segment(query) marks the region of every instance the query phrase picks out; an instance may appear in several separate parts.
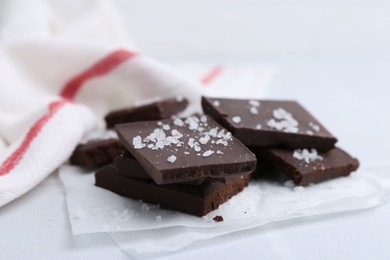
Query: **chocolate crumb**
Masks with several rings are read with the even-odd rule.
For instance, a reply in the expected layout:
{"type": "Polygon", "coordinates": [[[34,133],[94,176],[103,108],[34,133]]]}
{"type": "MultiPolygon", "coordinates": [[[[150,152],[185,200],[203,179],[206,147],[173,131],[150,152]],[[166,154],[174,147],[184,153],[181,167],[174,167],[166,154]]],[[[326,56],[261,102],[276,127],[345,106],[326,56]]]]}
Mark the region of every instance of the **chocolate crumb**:
{"type": "Polygon", "coordinates": [[[224,221],[223,217],[219,215],[216,216],[212,219],[216,222],[220,222],[224,221]]]}

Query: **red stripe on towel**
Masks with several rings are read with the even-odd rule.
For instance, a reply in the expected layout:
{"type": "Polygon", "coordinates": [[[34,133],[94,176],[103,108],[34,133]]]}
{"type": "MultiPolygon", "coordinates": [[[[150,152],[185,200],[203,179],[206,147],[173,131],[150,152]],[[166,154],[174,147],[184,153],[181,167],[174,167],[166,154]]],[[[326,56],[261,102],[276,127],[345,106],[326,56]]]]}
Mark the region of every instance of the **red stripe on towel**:
{"type": "Polygon", "coordinates": [[[74,77],[67,82],[61,91],[60,95],[65,98],[72,99],[74,98],[84,82],[94,77],[100,76],[106,74],[127,60],[137,55],[137,53],[126,50],[121,49],[113,52],[108,55],[100,60],[89,68],[74,77]]]}
{"type": "Polygon", "coordinates": [[[38,135],[42,129],[59,110],[67,103],[67,99],[73,99],[81,87],[84,82],[94,77],[100,76],[108,73],[130,58],[135,56],[137,53],[125,50],[116,50],[100,60],[89,68],[69,80],[62,89],[60,94],[65,100],[56,101],[49,104],[49,111],[38,120],[34,124],[30,129],[20,145],[0,166],[0,176],[8,174],[20,161],[32,142],[38,135]]]}
{"type": "Polygon", "coordinates": [[[224,68],[220,65],[215,67],[206,74],[201,80],[201,81],[204,85],[208,85],[209,84],[214,80],[222,73],[223,69],[224,68]]]}
{"type": "Polygon", "coordinates": [[[29,147],[31,143],[38,135],[42,129],[50,120],[68,101],[63,100],[59,100],[61,101],[56,101],[49,104],[49,112],[44,115],[37,121],[35,123],[30,129],[22,142],[18,148],[0,165],[0,176],[4,175],[10,172],[19,162],[22,158],[26,151],[29,147]]]}

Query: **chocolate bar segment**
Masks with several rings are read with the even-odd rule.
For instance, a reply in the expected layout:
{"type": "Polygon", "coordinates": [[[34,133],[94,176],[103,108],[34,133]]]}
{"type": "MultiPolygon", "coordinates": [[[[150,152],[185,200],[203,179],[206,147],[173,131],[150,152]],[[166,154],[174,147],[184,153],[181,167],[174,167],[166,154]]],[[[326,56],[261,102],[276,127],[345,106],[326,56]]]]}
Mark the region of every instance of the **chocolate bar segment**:
{"type": "Polygon", "coordinates": [[[259,160],[269,163],[284,174],[297,185],[305,186],[311,183],[317,183],[334,178],[348,175],[359,167],[359,161],[348,154],[348,153],[337,147],[325,153],[319,153],[314,149],[309,150],[307,149],[287,150],[279,149],[267,149],[261,152],[259,160]]]}
{"type": "Polygon", "coordinates": [[[218,181],[210,179],[198,186],[186,186],[178,184],[162,185],[155,184],[152,180],[131,178],[122,176],[116,173],[115,167],[107,166],[95,173],[96,182],[95,185],[102,188],[109,190],[123,196],[138,200],[142,199],[146,203],[159,204],[164,208],[178,211],[198,216],[202,216],[217,208],[223,203],[236,194],[242,191],[248,184],[250,179],[250,175],[242,176],[238,176],[228,184],[224,184],[218,181]]]}
{"type": "Polygon", "coordinates": [[[208,116],[203,115],[201,116],[192,116],[182,120],[178,118],[159,121],[141,122],[124,124],[116,126],[117,133],[123,145],[128,149],[154,181],[158,184],[166,184],[192,181],[204,177],[223,178],[236,175],[245,175],[253,171],[256,166],[256,156],[251,152],[228,132],[208,116]]]}
{"type": "Polygon", "coordinates": [[[78,145],[70,158],[70,163],[74,165],[91,168],[102,166],[109,164],[113,162],[114,158],[126,151],[124,147],[119,141],[118,139],[110,139],[106,140],[92,140],[84,144],[78,145]]]}
{"type": "MultiPolygon", "coordinates": [[[[123,176],[132,178],[151,179],[149,175],[142,167],[137,161],[130,153],[126,151],[126,152],[118,156],[114,159],[114,167],[115,167],[118,174],[123,176]]],[[[206,177],[204,177],[193,181],[180,183],[186,185],[199,185],[205,181],[206,177]]],[[[221,178],[223,179],[219,179],[217,180],[224,182],[222,183],[226,183],[226,179],[221,178]]]]}
{"type": "Polygon", "coordinates": [[[212,98],[202,97],[202,106],[205,113],[209,115],[226,128],[238,139],[244,144],[249,146],[268,147],[275,147],[280,146],[288,148],[313,148],[322,151],[327,151],[333,148],[337,140],[326,128],[298,103],[294,101],[251,100],[212,98]]]}
{"type": "Polygon", "coordinates": [[[148,104],[140,106],[128,108],[112,112],[108,114],[105,118],[106,123],[108,128],[113,128],[117,124],[132,122],[167,119],[175,115],[182,111],[186,108],[188,104],[188,100],[179,96],[174,98],[155,102],[148,104]]]}

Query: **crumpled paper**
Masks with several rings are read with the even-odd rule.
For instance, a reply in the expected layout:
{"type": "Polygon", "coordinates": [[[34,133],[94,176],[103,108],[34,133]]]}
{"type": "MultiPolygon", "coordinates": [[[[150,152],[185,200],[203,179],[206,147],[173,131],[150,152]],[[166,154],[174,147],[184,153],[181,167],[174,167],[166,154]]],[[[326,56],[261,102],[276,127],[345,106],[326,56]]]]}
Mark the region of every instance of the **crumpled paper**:
{"type": "Polygon", "coordinates": [[[390,194],[390,179],[375,174],[376,168],[362,169],[348,177],[343,177],[307,187],[293,186],[288,181],[285,185],[268,181],[253,181],[245,190],[202,218],[163,209],[153,205],[122,197],[104,189],[94,186],[94,176],[92,172],[87,172],[78,167],[64,165],[58,172],[65,187],[67,203],[73,234],[108,232],[111,236],[123,250],[132,255],[155,254],[170,252],[181,249],[196,241],[208,239],[234,232],[260,226],[268,223],[300,217],[359,210],[377,206],[385,202],[390,194]],[[222,215],[225,221],[218,223],[214,222],[212,218],[217,215],[222,215]]]}

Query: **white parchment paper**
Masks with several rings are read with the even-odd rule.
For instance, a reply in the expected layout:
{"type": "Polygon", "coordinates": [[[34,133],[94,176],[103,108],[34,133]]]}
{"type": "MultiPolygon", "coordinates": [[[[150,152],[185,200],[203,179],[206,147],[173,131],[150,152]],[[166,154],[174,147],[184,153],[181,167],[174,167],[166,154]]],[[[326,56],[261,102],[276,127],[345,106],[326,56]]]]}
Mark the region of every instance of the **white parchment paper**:
{"type": "Polygon", "coordinates": [[[64,184],[71,225],[74,234],[102,232],[109,232],[113,239],[127,252],[131,254],[150,254],[174,251],[189,245],[195,241],[208,239],[218,236],[263,225],[269,223],[293,218],[350,211],[370,208],[384,203],[390,195],[390,179],[377,175],[374,168],[362,169],[348,177],[344,177],[307,187],[295,187],[278,183],[259,181],[254,181],[241,193],[231,199],[216,210],[201,218],[160,208],[143,202],[122,197],[111,192],[94,186],[94,176],[92,172],[86,172],[78,167],[70,166],[63,166],[60,170],[60,178],[64,184]],[[216,223],[211,219],[217,215],[223,216],[224,222],[216,223]]]}

